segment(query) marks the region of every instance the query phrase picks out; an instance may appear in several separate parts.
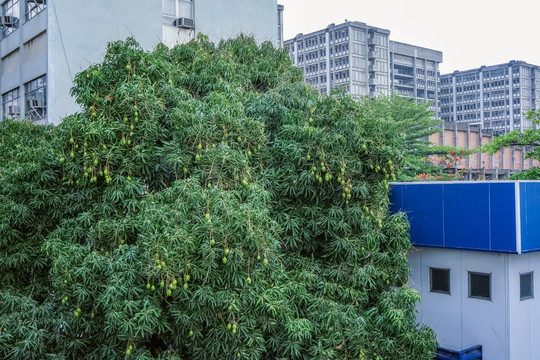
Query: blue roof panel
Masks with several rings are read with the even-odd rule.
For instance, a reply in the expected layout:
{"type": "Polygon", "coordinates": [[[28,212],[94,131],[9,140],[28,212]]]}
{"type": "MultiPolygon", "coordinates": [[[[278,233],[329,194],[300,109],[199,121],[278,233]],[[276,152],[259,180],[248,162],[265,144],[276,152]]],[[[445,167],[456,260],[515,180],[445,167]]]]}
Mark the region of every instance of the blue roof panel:
{"type": "Polygon", "coordinates": [[[411,224],[411,240],[414,245],[488,251],[516,253],[540,250],[540,181],[513,181],[483,182],[431,182],[397,183],[392,184],[391,211],[405,211],[411,224]]]}

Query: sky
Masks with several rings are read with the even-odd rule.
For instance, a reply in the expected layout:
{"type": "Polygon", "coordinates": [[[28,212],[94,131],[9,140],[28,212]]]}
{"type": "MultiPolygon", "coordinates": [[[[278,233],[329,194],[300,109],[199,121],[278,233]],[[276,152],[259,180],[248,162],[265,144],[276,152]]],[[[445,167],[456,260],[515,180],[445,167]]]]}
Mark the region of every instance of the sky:
{"type": "Polygon", "coordinates": [[[390,39],[396,41],[443,51],[443,63],[439,65],[441,74],[449,73],[455,70],[465,70],[479,67],[483,65],[493,65],[518,60],[540,66],[540,1],[533,0],[376,0],[278,0],[279,4],[284,5],[284,40],[291,39],[299,33],[307,34],[324,28],[331,23],[339,24],[346,20],[363,22],[369,25],[390,30],[390,39]]]}

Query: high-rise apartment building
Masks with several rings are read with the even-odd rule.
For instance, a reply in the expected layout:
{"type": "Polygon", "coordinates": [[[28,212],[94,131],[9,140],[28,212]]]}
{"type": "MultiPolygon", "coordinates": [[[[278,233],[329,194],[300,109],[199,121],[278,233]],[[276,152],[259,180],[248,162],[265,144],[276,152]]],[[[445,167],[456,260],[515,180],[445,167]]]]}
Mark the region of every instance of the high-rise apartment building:
{"type": "Polygon", "coordinates": [[[499,135],[514,130],[522,130],[532,127],[531,123],[524,114],[529,111],[540,109],[540,66],[528,64],[522,61],[511,61],[508,63],[490,66],[483,66],[479,68],[446,74],[441,76],[440,98],[441,116],[442,120],[469,124],[479,125],[484,129],[491,129],[494,135],[499,135]]]}
{"type": "Polygon", "coordinates": [[[373,96],[379,93],[387,93],[389,88],[390,74],[388,44],[390,31],[370,26],[360,22],[347,22],[339,25],[331,24],[327,28],[305,35],[300,33],[293,39],[285,41],[284,46],[288,50],[294,65],[303,68],[305,81],[319,90],[320,94],[328,94],[333,88],[341,88],[355,97],[369,95],[373,96]]]}
{"type": "Polygon", "coordinates": [[[431,103],[430,107],[437,118],[438,112],[439,65],[442,61],[442,52],[430,49],[394,41],[390,41],[391,86],[400,95],[431,103]]]}
{"type": "Polygon", "coordinates": [[[327,28],[305,35],[300,33],[293,39],[287,40],[284,45],[295,65],[303,69],[305,80],[319,90],[320,94],[328,94],[333,88],[342,88],[353,97],[358,98],[368,95],[388,94],[394,87],[399,94],[423,101],[433,101],[433,110],[437,113],[437,98],[439,71],[439,65],[442,61],[442,52],[389,40],[390,31],[354,21],[349,21],[339,25],[331,24],[327,28]]]}
{"type": "Polygon", "coordinates": [[[133,36],[145,50],[150,50],[161,41],[169,46],[187,42],[200,33],[206,34],[214,42],[244,33],[252,35],[259,42],[269,40],[278,46],[278,20],[282,7],[278,9],[277,0],[101,0],[84,1],[64,0],[0,0],[0,91],[1,99],[0,118],[27,118],[36,122],[58,124],[64,116],[76,112],[79,108],[69,94],[75,74],[102,59],[108,42],[133,36]]]}

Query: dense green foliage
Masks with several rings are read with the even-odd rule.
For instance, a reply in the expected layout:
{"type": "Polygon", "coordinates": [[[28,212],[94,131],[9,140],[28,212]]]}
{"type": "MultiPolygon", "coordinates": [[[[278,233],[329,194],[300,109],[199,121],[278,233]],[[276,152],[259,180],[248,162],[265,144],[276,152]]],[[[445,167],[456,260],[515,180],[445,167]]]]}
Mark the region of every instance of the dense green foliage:
{"type": "Polygon", "coordinates": [[[432,330],[414,323],[418,293],[407,287],[408,223],[402,214],[388,214],[388,181],[402,165],[403,129],[396,130],[394,118],[400,111],[373,117],[372,110],[344,96],[318,98],[317,92],[304,83],[298,69],[293,68],[286,54],[265,43],[259,47],[250,39],[242,37],[215,46],[202,38],[170,50],[162,46],[147,54],[132,40],[110,44],[103,62],[77,75],[73,92],[82,108],[56,128],[6,121],[0,124],[0,357],[8,359],[114,359],[118,358],[209,359],[431,359],[436,343],[432,330]]]}
{"type": "Polygon", "coordinates": [[[364,99],[361,103],[361,113],[364,118],[376,118],[391,122],[395,131],[401,136],[402,143],[401,148],[403,158],[402,163],[403,166],[397,174],[398,180],[403,181],[411,180],[421,173],[440,173],[441,167],[434,164],[429,160],[429,156],[435,154],[440,154],[442,150],[433,145],[429,140],[429,136],[439,131],[437,125],[442,122],[433,118],[433,113],[430,109],[428,103],[418,103],[394,93],[387,97],[369,98],[364,99]]]}
{"type": "MultiPolygon", "coordinates": [[[[525,158],[529,159],[530,158],[540,161],[540,129],[532,128],[522,131],[516,130],[504,135],[494,137],[493,141],[483,147],[483,151],[490,153],[492,155],[504,147],[517,146],[525,148],[526,150],[525,158]]],[[[537,166],[533,168],[513,175],[509,178],[516,180],[529,180],[540,179],[540,170],[537,166]]],[[[540,111],[529,111],[527,114],[527,119],[531,121],[531,123],[537,126],[540,124],[540,111]]]]}

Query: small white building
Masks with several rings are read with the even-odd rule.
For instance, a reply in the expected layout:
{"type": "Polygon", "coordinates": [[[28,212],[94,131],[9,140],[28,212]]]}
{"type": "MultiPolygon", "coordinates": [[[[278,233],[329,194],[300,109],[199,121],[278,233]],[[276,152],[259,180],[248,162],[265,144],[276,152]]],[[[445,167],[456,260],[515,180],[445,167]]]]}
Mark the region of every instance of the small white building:
{"type": "MultiPolygon", "coordinates": [[[[392,184],[392,207],[394,211],[406,211],[411,225],[411,240],[414,246],[409,255],[411,269],[410,286],[420,292],[423,301],[418,305],[418,321],[430,326],[435,332],[441,347],[458,351],[481,345],[481,358],[491,360],[540,360],[540,305],[534,288],[539,288],[540,254],[540,182],[529,181],[507,182],[426,182],[392,184]]],[[[448,359],[477,359],[478,354],[459,357],[448,357],[448,359]]]]}

